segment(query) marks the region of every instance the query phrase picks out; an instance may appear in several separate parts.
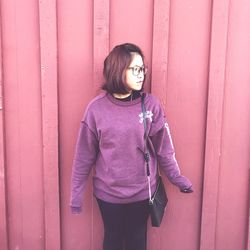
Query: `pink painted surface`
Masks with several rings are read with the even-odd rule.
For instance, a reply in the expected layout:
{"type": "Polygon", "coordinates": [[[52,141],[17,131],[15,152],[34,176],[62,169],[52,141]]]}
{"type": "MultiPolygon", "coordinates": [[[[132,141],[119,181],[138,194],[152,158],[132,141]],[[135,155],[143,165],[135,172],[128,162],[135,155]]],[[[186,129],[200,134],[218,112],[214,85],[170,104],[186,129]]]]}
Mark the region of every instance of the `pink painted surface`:
{"type": "Polygon", "coordinates": [[[43,157],[42,161],[43,165],[43,181],[44,219],[45,249],[61,250],[60,231],[60,224],[59,173],[58,164],[58,105],[57,72],[57,33],[56,10],[56,1],[48,0],[44,0],[39,2],[40,46],[40,72],[41,82],[42,124],[42,137],[43,149],[42,151],[43,157]]]}
{"type": "Polygon", "coordinates": [[[73,2],[65,1],[61,1],[57,3],[58,19],[58,82],[59,104],[59,141],[60,183],[61,205],[61,229],[62,249],[92,249],[93,227],[92,223],[93,217],[93,209],[90,184],[85,196],[87,200],[83,209],[85,211],[79,216],[74,216],[70,214],[69,205],[70,190],[71,168],[77,134],[83,111],[89,101],[93,96],[93,73],[92,69],[93,61],[92,56],[93,52],[92,23],[92,12],[93,10],[92,1],[82,1],[78,0],[73,2]]]}
{"type": "Polygon", "coordinates": [[[250,145],[249,141],[250,135],[249,127],[250,123],[250,115],[249,111],[250,103],[250,74],[249,70],[250,60],[250,38],[249,34],[250,16],[250,5],[243,1],[237,2],[231,1],[229,17],[227,49],[227,60],[225,74],[225,83],[223,113],[223,121],[221,155],[222,153],[219,185],[217,227],[217,232],[216,247],[219,249],[225,248],[229,250],[242,249],[246,249],[247,231],[246,219],[248,215],[248,208],[249,204],[248,197],[250,188],[249,183],[249,170],[250,166],[249,161],[250,145]],[[230,237],[225,237],[225,234],[230,235],[230,237]],[[229,186],[231,191],[228,191],[229,186]]]}
{"type": "Polygon", "coordinates": [[[249,202],[248,198],[249,192],[249,133],[248,129],[250,121],[249,107],[250,93],[249,83],[250,77],[248,68],[250,48],[247,44],[249,44],[248,25],[250,24],[249,11],[250,6],[245,6],[242,1],[238,6],[232,2],[224,1],[216,1],[214,4],[210,68],[210,80],[209,89],[206,156],[205,161],[203,206],[201,240],[201,249],[245,249],[247,240],[249,227],[246,222],[249,212],[249,202]]]}
{"type": "MultiPolygon", "coordinates": [[[[4,249],[8,249],[7,228],[7,216],[6,211],[7,213],[6,202],[6,179],[5,148],[5,137],[4,118],[3,109],[4,111],[3,102],[3,84],[2,53],[2,37],[0,36],[0,222],[1,220],[0,227],[0,247],[4,249]]],[[[0,33],[1,35],[1,26],[0,28],[0,33]]]]}
{"type": "Polygon", "coordinates": [[[219,176],[221,165],[221,147],[223,123],[223,107],[225,83],[225,74],[227,50],[228,28],[228,18],[230,7],[229,1],[216,1],[213,5],[212,17],[211,48],[209,80],[208,93],[207,125],[206,138],[205,163],[204,170],[203,212],[202,214],[201,237],[201,249],[212,249],[216,247],[216,232],[218,200],[219,176]]]}
{"type": "MultiPolygon", "coordinates": [[[[182,195],[172,186],[168,184],[169,190],[170,201],[168,209],[168,213],[161,237],[157,231],[155,233],[154,243],[157,248],[152,247],[152,249],[163,249],[163,247],[171,249],[181,249],[184,245],[186,249],[199,249],[200,198],[202,194],[202,167],[204,159],[204,139],[206,115],[207,73],[209,40],[210,20],[209,12],[210,4],[196,3],[172,1],[170,5],[169,38],[167,47],[168,49],[168,57],[164,67],[161,62],[153,66],[154,71],[152,84],[153,88],[153,92],[159,96],[163,104],[173,134],[173,138],[176,150],[176,156],[183,173],[191,178],[195,187],[195,193],[191,196],[182,195]],[[166,70],[165,81],[158,77],[158,71],[161,67],[166,70]],[[196,29],[192,28],[196,25],[196,29]],[[199,32],[195,31],[199,28],[199,32]]],[[[159,59],[161,54],[158,50],[158,54],[155,60],[159,59]]]]}
{"type": "Polygon", "coordinates": [[[0,198],[1,239],[0,249],[13,250],[54,249],[71,250],[101,250],[103,234],[102,222],[96,202],[92,195],[91,177],[86,192],[83,212],[80,216],[71,215],[69,207],[71,167],[80,120],[89,101],[97,93],[102,80],[101,72],[103,61],[108,51],[118,43],[133,42],[141,46],[145,53],[148,66],[151,70],[147,76],[146,89],[156,95],[160,100],[166,113],[172,132],[177,158],[183,173],[191,178],[196,192],[188,196],[181,193],[165,179],[170,202],[161,229],[152,229],[149,224],[148,250],[178,249],[193,250],[236,250],[250,249],[249,222],[249,175],[250,137],[249,133],[250,117],[250,75],[249,71],[250,45],[249,27],[250,23],[250,2],[245,0],[234,1],[224,0],[207,1],[155,0],[124,1],[120,0],[54,1],[45,0],[37,2],[29,0],[24,2],[2,0],[0,4],[1,14],[1,63],[0,92],[3,96],[3,108],[0,115],[0,169],[1,173],[0,198]]]}
{"type": "Polygon", "coordinates": [[[43,223],[44,219],[43,208],[43,190],[42,157],[41,152],[42,148],[41,133],[41,100],[40,83],[39,60],[39,37],[37,13],[38,7],[36,1],[28,1],[25,5],[25,11],[22,11],[24,6],[21,2],[11,1],[1,1],[1,13],[3,61],[4,100],[5,130],[6,168],[7,178],[6,182],[7,200],[7,215],[8,231],[9,249],[44,249],[44,236],[43,223]]]}

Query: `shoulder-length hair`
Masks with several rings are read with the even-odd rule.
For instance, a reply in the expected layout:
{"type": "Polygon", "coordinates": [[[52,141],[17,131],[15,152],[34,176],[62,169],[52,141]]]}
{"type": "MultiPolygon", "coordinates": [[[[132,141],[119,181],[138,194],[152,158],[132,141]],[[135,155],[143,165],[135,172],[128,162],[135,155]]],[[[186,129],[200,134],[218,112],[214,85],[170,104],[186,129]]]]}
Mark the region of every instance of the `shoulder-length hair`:
{"type": "MultiPolygon", "coordinates": [[[[130,64],[133,58],[133,54],[131,53],[136,53],[140,55],[144,63],[144,56],[142,51],[137,45],[129,43],[125,43],[125,44],[118,45],[112,49],[112,50],[106,58],[104,62],[103,74],[105,82],[102,86],[102,89],[112,94],[114,93],[123,94],[127,94],[128,92],[125,81],[126,81],[125,76],[126,71],[130,64]]],[[[145,82],[145,77],[144,80],[145,82]]]]}

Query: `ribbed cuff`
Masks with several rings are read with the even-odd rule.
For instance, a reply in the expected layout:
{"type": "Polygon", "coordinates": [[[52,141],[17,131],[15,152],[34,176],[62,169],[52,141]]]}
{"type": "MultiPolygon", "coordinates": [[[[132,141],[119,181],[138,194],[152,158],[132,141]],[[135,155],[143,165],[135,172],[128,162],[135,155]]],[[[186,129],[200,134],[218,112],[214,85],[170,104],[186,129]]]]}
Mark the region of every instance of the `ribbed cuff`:
{"type": "Polygon", "coordinates": [[[82,208],[80,207],[71,207],[71,213],[74,214],[80,214],[82,212],[82,208]]]}

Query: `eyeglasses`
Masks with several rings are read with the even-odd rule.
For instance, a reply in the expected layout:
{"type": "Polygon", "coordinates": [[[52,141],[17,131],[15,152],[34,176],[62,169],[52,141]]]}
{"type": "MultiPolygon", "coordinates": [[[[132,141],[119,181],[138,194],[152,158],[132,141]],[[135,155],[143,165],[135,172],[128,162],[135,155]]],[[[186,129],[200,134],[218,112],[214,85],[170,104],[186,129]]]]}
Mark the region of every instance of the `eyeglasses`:
{"type": "Polygon", "coordinates": [[[142,67],[136,66],[134,67],[129,67],[127,68],[132,70],[132,74],[135,76],[138,76],[142,71],[143,75],[146,75],[147,71],[147,68],[143,66],[142,67]]]}

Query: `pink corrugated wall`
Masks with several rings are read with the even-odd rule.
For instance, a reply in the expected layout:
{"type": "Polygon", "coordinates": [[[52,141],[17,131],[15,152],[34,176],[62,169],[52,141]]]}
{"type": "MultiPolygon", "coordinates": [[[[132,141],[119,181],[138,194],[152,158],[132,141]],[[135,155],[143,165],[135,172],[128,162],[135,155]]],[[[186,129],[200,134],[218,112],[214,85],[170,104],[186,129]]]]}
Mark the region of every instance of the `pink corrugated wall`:
{"type": "Polygon", "coordinates": [[[171,127],[177,157],[183,173],[191,178],[196,192],[188,196],[181,193],[165,179],[170,202],[161,229],[154,229],[149,226],[148,250],[241,250],[250,249],[249,185],[250,173],[250,107],[250,2],[246,0],[183,1],[151,0],[126,1],[118,0],[77,0],[72,2],[64,0],[20,1],[0,0],[0,178],[0,250],[44,250],[101,250],[103,234],[102,221],[95,201],[92,196],[91,177],[85,196],[84,212],[79,216],[70,215],[69,205],[71,166],[80,119],[89,100],[97,94],[101,81],[102,62],[111,48],[118,43],[133,42],[141,46],[145,52],[147,64],[151,70],[147,78],[146,89],[156,95],[163,105],[171,127]]]}

